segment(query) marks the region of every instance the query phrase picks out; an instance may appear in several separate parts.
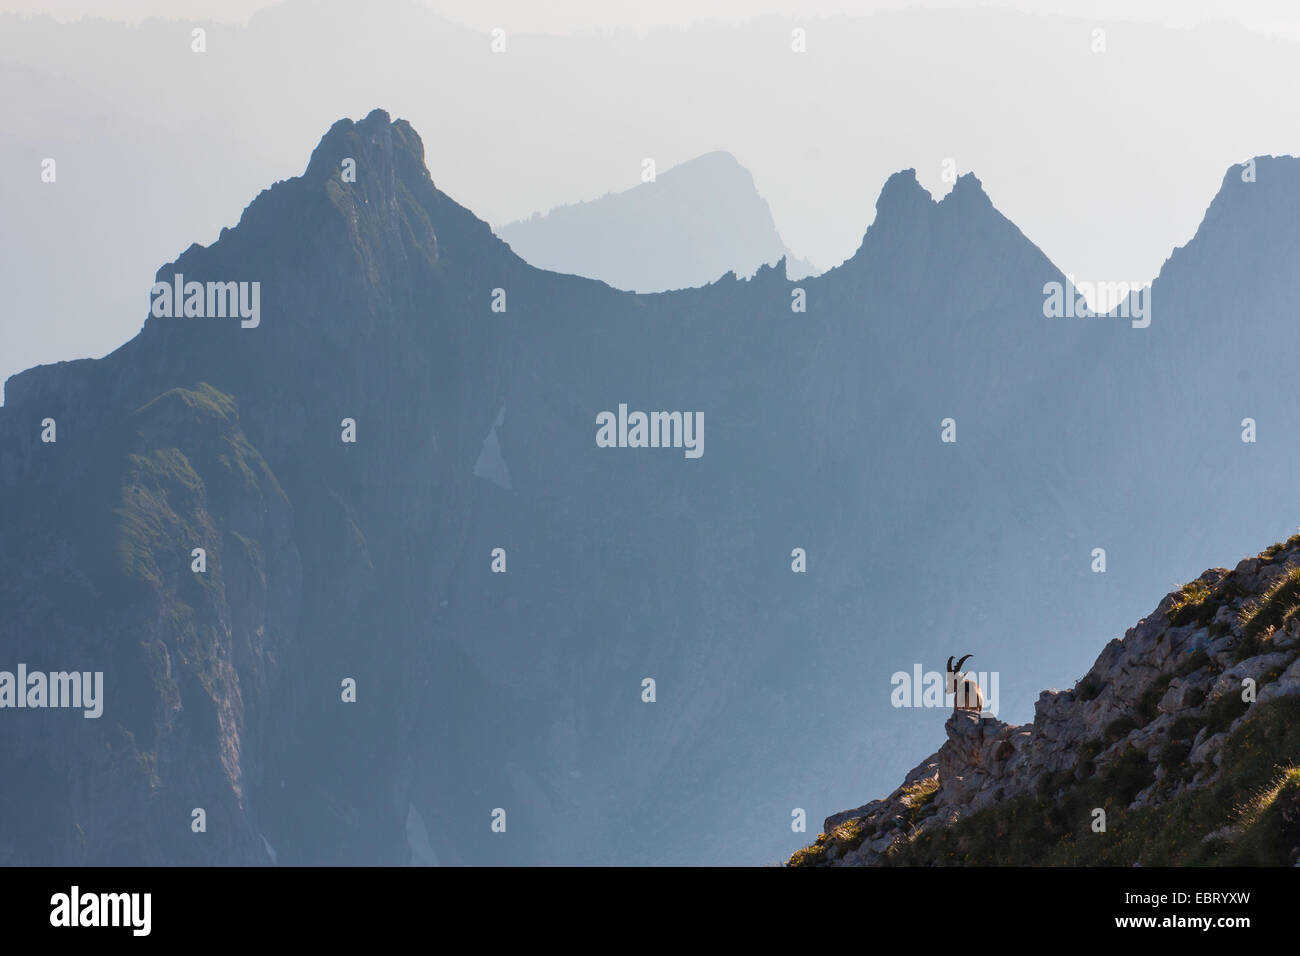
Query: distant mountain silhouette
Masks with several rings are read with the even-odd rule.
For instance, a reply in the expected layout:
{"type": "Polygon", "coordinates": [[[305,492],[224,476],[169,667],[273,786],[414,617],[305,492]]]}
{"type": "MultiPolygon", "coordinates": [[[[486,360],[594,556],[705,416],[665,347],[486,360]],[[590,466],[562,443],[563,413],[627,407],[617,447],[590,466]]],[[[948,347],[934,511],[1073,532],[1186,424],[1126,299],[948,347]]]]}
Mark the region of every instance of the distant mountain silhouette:
{"type": "Polygon", "coordinates": [[[762,265],[774,265],[784,257],[789,278],[802,278],[816,271],[810,263],[793,257],[778,235],[768,204],[759,196],[750,173],[725,151],[711,152],[662,172],[652,181],[595,200],[567,205],[501,227],[495,231],[525,260],[541,268],[599,279],[617,288],[640,292],[654,292],[704,285],[730,272],[749,277],[762,265]]]}
{"type": "Polygon", "coordinates": [[[1232,168],[1195,238],[1173,254],[1155,285],[1150,328],[1113,318],[1045,318],[1043,286],[1066,278],[992,203],[972,174],[936,202],[907,170],[888,178],[858,252],[828,273],[792,283],[773,266],[692,289],[643,296],[531,265],[433,184],[416,131],[381,111],[330,127],[303,173],[258,193],[235,226],[157,270],[158,282],[260,282],[260,321],[151,315],[138,335],[105,358],[34,367],[7,380],[0,424],[0,666],[104,671],[103,716],[6,709],[0,722],[0,861],[11,863],[258,863],[573,863],[773,862],[809,840],[789,827],[793,808],[848,807],[895,784],[947,715],[892,707],[890,674],[968,651],[999,672],[1005,720],[1026,721],[1041,687],[1081,676],[1111,636],[1099,621],[1200,570],[1168,555],[1225,554],[1291,523],[1300,415],[1287,400],[1300,241],[1300,161],[1262,158],[1253,184],[1232,168]],[[597,445],[597,416],[627,409],[703,414],[705,451],[597,445]],[[206,840],[189,831],[192,808],[207,810],[206,840]],[[1258,443],[1239,440],[1245,417],[1259,421],[1258,443]],[[507,835],[490,831],[493,809],[507,810],[507,835]],[[1107,573],[1093,573],[1094,549],[1106,549],[1107,573]],[[944,419],[955,419],[956,443],[940,440],[944,419]],[[656,680],[656,702],[641,700],[643,679],[656,680]],[[806,551],[807,572],[792,572],[793,550],[806,551]]]}
{"type": "MultiPolygon", "coordinates": [[[[347,104],[387,103],[426,135],[437,183],[493,225],[635,184],[642,156],[691,157],[721,146],[751,168],[786,242],[824,271],[850,255],[871,217],[880,183],[902,166],[917,165],[920,183],[939,194],[945,158],[982,176],[991,196],[1055,263],[1087,278],[1150,278],[1171,246],[1190,237],[1225,167],[1276,141],[1276,130],[1300,128],[1300,98],[1253,99],[1234,113],[1230,134],[1207,137],[1201,128],[1204,105],[1220,96],[1219,74],[1250,74],[1262,90],[1295,86],[1296,44],[1215,22],[1186,30],[1131,22],[1120,25],[1125,55],[1096,55],[1088,49],[1095,28],[1117,35],[1103,18],[1050,17],[1003,9],[923,9],[827,18],[809,26],[809,55],[792,55],[787,17],[763,17],[746,24],[696,22],[689,30],[600,31],[564,36],[511,34],[508,55],[491,55],[488,35],[443,20],[411,0],[372,0],[361,23],[346,0],[287,0],[253,14],[246,25],[152,18],[133,25],[92,17],[58,23],[52,17],[0,13],[0,76],[13,104],[0,127],[0,180],[14,185],[4,194],[0,273],[9,311],[0,326],[0,380],[35,364],[105,355],[136,332],[149,276],[190,242],[211,243],[260,189],[293,171],[347,104]],[[1148,131],[1147,151],[1164,160],[1162,175],[1143,176],[1102,136],[1074,137],[1068,150],[1024,120],[1047,103],[1068,103],[1073,116],[1123,116],[1148,131]],[[863,97],[862,89],[908,76],[889,96],[863,97]],[[206,27],[209,53],[192,54],[190,30],[206,27]],[[46,157],[57,160],[57,184],[40,181],[46,157]],[[339,62],[367,62],[367,70],[338,70],[339,62]],[[213,82],[217,65],[239,66],[213,82]]],[[[1143,608],[1137,603],[1110,620],[1118,628],[1143,608]]],[[[1207,558],[1188,556],[1190,574],[1207,558]]]]}

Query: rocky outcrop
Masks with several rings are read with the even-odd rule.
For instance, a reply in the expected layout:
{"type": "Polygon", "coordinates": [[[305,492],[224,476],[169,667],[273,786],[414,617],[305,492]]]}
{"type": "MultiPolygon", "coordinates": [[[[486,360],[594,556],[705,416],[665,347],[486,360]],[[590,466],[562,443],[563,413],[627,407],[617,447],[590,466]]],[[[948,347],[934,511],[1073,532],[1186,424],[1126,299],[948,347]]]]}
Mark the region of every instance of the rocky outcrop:
{"type": "MultiPolygon", "coordinates": [[[[1014,727],[990,717],[956,711],[946,722],[946,742],[904,777],[903,784],[886,798],[828,816],[816,844],[792,856],[792,865],[870,865],[917,861],[904,852],[926,836],[1023,797],[1049,804],[1079,783],[1125,761],[1152,769],[1151,780],[1123,801],[1119,811],[1166,806],[1188,792],[1207,790],[1220,782],[1223,747],[1270,701],[1300,695],[1300,535],[1228,570],[1215,568],[1162,600],[1153,614],[1105,647],[1090,670],[1072,689],[1044,691],[1037,700],[1033,723],[1014,727]]],[[[1295,833],[1295,786],[1286,776],[1276,787],[1276,816],[1269,819],[1284,856],[1300,861],[1300,833],[1295,833]]],[[[1283,769],[1300,765],[1296,743],[1276,741],[1275,765],[1283,769]]],[[[1230,842],[1241,837],[1243,825],[1227,822],[1202,838],[1230,842]]]]}

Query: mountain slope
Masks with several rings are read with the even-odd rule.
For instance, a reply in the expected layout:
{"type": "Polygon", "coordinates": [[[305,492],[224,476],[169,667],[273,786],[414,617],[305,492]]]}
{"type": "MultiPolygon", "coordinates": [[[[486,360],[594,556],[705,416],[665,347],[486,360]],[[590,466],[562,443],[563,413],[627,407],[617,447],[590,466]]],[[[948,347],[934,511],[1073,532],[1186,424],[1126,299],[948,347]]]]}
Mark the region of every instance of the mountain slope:
{"type": "Polygon", "coordinates": [[[1092,668],[1071,690],[1042,692],[1031,725],[1009,726],[993,717],[955,711],[946,724],[948,742],[912,770],[889,797],[828,817],[817,842],[793,855],[790,865],[1300,865],[1300,539],[1299,534],[1232,569],[1212,569],[1163,599],[1153,614],[1107,645],[1092,668]]]}
{"type": "MultiPolygon", "coordinates": [[[[37,368],[9,380],[0,428],[7,450],[3,522],[8,530],[0,560],[11,573],[44,554],[45,577],[6,573],[0,643],[12,654],[37,641],[42,657],[75,655],[64,616],[78,614],[92,660],[110,654],[104,720],[71,726],[65,747],[45,748],[39,737],[14,726],[5,749],[41,769],[22,789],[28,799],[62,809],[57,858],[72,862],[244,862],[267,857],[257,834],[265,833],[284,861],[404,860],[405,840],[393,817],[408,808],[390,788],[367,785],[366,778],[400,779],[423,660],[414,649],[428,637],[407,620],[393,622],[392,602],[426,616],[434,594],[418,591],[399,569],[418,559],[426,589],[447,576],[447,555],[427,556],[434,540],[455,554],[456,515],[435,514],[437,502],[462,497],[493,407],[496,376],[483,351],[492,333],[439,302],[465,298],[484,245],[504,249],[484,224],[439,200],[410,127],[374,113],[366,123],[341,122],[326,135],[303,176],[263,192],[212,248],[194,246],[158,274],[159,281],[261,281],[262,322],[247,330],[235,319],[149,317],[140,335],[104,360],[37,368]],[[130,810],[90,789],[67,792],[104,742],[154,771],[130,810]],[[214,423],[231,429],[224,451],[216,427],[142,428],[133,420],[158,405],[207,409],[214,423]],[[84,477],[113,472],[130,451],[123,491],[85,500],[84,477]],[[42,444],[28,425],[36,412],[58,422],[58,442],[42,444]],[[340,442],[342,418],[359,420],[365,455],[340,442]],[[218,839],[190,835],[189,812],[204,807],[218,839]],[[339,189],[338,169],[348,156],[366,171],[351,190],[339,189]],[[191,729],[182,741],[153,747],[178,712],[191,729]],[[213,483],[232,467],[244,498],[217,496],[213,483]],[[354,678],[362,689],[352,711],[339,706],[342,679],[354,678]],[[198,686],[174,678],[176,667],[218,669],[198,686]],[[189,571],[191,548],[207,547],[210,568],[203,575],[189,571]],[[153,824],[128,828],[115,820],[149,814],[153,824]],[[87,521],[67,521],[65,502],[77,502],[87,521]],[[63,581],[93,581],[94,588],[70,593],[63,581]],[[219,799],[235,819],[214,820],[219,799]],[[112,744],[122,733],[134,734],[134,746],[112,744]]],[[[18,831],[7,833],[6,858],[40,862],[18,831]]],[[[89,776],[88,785],[121,787],[107,771],[89,776]]]]}

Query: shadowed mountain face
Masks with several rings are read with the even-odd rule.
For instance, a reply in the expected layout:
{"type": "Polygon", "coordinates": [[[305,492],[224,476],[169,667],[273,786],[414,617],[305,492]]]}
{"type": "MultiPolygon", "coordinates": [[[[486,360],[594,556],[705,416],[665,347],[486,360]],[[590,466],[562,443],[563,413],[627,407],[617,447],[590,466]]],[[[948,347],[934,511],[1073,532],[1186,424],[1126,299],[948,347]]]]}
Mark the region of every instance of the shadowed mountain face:
{"type": "Polygon", "coordinates": [[[1169,566],[1168,554],[1228,552],[1278,526],[1295,459],[1283,438],[1296,416],[1278,396],[1297,330],[1270,309],[1294,297],[1300,171],[1293,160],[1260,160],[1258,183],[1236,184],[1231,170],[1195,241],[1175,254],[1155,288],[1149,329],[1115,318],[1045,319],[1043,284],[1064,279],[967,175],[938,203],[905,171],[887,181],[859,253],[830,273],[794,284],[771,268],[686,291],[641,296],[526,265],[480,221],[433,186],[416,132],[381,111],[330,128],[302,176],[263,191],[211,248],[193,246],[157,273],[159,282],[260,282],[260,320],[150,317],[137,337],[105,359],[38,367],[8,380],[0,429],[0,666],[104,671],[104,714],[5,710],[0,749],[14,770],[0,787],[0,859],[13,863],[247,863],[342,863],[407,863],[410,820],[427,832],[416,857],[448,863],[772,862],[807,841],[789,828],[793,807],[817,817],[892,784],[939,729],[946,713],[890,707],[890,674],[974,650],[979,667],[1002,671],[1002,715],[1026,720],[1040,687],[1080,675],[1116,625],[1187,568],[1169,566]],[[597,415],[636,409],[703,414],[703,450],[597,446],[597,415]],[[1268,426],[1259,444],[1242,445],[1237,423],[1249,414],[1268,426]],[[1107,548],[1108,573],[1089,572],[1094,547],[1107,548]],[[806,549],[807,573],[791,573],[792,549],[806,549]],[[955,418],[957,443],[940,441],[942,419],[955,418]],[[507,833],[491,831],[493,809],[506,810],[507,833]],[[207,833],[191,832],[196,807],[207,811],[207,833]],[[207,550],[207,571],[191,570],[196,547],[207,550]],[[644,678],[656,680],[656,702],[642,701],[644,678]]]}
{"type": "Polygon", "coordinates": [[[728,153],[719,151],[700,156],[626,191],[567,206],[500,227],[497,232],[518,255],[537,267],[599,279],[617,288],[640,292],[655,292],[703,285],[731,272],[748,277],[762,265],[773,265],[787,257],[789,278],[801,278],[815,271],[809,263],[793,258],[778,235],[768,205],[757,192],[751,174],[728,153]]]}

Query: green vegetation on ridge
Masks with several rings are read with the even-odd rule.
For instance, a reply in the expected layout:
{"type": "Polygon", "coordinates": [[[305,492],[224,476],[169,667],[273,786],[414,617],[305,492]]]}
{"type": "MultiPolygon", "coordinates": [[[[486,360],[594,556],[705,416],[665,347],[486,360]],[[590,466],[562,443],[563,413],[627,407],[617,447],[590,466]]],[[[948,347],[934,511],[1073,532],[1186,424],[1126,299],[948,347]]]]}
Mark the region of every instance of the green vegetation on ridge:
{"type": "MultiPolygon", "coordinates": [[[[1098,773],[1076,782],[1072,773],[1060,793],[1045,792],[1061,781],[1053,781],[1036,793],[970,815],[948,828],[926,832],[910,842],[897,844],[884,856],[885,865],[1091,865],[1096,866],[1287,865],[1284,811],[1300,798],[1300,697],[1289,696],[1255,705],[1257,709],[1224,743],[1218,779],[1208,787],[1187,791],[1160,806],[1129,810],[1128,803],[1154,781],[1156,768],[1132,747],[1098,773]],[[1092,832],[1093,808],[1106,809],[1106,833],[1092,832]]],[[[1161,761],[1178,770],[1182,746],[1162,754],[1161,761]]]]}

